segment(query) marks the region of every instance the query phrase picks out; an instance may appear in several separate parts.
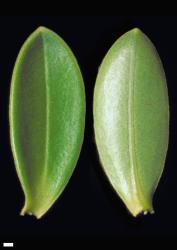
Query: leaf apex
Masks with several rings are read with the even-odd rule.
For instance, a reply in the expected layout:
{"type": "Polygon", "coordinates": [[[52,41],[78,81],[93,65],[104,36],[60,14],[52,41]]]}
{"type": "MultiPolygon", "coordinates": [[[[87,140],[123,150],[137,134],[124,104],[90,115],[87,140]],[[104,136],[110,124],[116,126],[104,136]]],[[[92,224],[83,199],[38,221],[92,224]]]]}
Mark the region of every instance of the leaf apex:
{"type": "Polygon", "coordinates": [[[49,29],[44,26],[39,26],[36,30],[36,32],[43,33],[49,31],[49,29]]]}
{"type": "Polygon", "coordinates": [[[136,35],[137,34],[139,33],[139,34],[142,33],[143,33],[140,28],[136,27],[132,29],[132,33],[133,31],[136,35]]]}

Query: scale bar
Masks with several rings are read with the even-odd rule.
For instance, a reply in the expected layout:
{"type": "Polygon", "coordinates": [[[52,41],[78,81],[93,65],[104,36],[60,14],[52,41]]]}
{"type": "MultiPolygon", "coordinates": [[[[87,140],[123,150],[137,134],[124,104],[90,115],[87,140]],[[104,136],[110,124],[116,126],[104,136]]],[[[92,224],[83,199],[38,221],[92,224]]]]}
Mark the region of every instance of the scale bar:
{"type": "Polygon", "coordinates": [[[13,247],[14,246],[13,242],[4,242],[3,245],[3,247],[13,247]]]}

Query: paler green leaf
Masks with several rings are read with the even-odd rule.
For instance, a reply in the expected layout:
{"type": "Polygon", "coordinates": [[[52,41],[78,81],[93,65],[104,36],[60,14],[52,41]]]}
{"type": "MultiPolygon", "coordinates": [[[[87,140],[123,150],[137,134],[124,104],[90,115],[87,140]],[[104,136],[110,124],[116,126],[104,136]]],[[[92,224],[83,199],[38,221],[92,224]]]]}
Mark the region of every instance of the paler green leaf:
{"type": "Polygon", "coordinates": [[[104,59],[99,70],[96,82],[94,94],[94,126],[96,143],[102,166],[112,186],[123,201],[134,217],[141,213],[153,212],[152,198],[160,178],[163,170],[168,146],[169,128],[169,107],[166,80],[162,64],[155,48],[146,35],[142,33],[139,29],[136,28],[128,32],[118,39],[110,49],[104,59]]]}
{"type": "Polygon", "coordinates": [[[11,144],[17,172],[19,178],[25,195],[25,204],[21,214],[32,214],[39,218],[50,208],[63,191],[71,176],[78,159],[83,139],[85,120],[85,95],[83,79],[77,62],[73,54],[70,49],[62,39],[55,33],[48,29],[40,26],[36,31],[31,34],[22,47],[16,61],[13,73],[10,94],[10,108],[9,112],[10,120],[10,132],[11,144]]]}

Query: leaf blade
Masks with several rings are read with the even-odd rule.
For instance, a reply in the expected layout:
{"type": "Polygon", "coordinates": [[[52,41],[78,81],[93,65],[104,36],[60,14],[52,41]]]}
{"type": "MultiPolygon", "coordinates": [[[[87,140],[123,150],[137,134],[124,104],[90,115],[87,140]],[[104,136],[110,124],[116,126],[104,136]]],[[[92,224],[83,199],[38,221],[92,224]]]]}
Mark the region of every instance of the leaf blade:
{"type": "Polygon", "coordinates": [[[37,29],[25,42],[17,59],[13,73],[10,100],[10,125],[12,149],[15,160],[16,169],[26,197],[26,202],[21,214],[26,212],[32,213],[39,218],[46,212],[59,196],[65,187],[71,176],[77,161],[83,139],[85,116],[85,97],[83,80],[76,60],[70,49],[60,37],[53,32],[43,27],[37,29]],[[30,146],[27,149],[24,153],[23,148],[30,146]],[[27,133],[29,134],[27,143],[26,139],[27,133]],[[20,133],[23,128],[24,134],[20,133]],[[36,43],[40,40],[41,44],[36,43]],[[41,134],[41,130],[45,131],[41,134]],[[26,55],[26,60],[23,59],[26,55]],[[26,66],[28,70],[25,71],[26,66]],[[39,87],[37,90],[37,83],[39,87]],[[40,68],[41,72],[38,72],[40,68]]]}
{"type": "Polygon", "coordinates": [[[94,126],[96,143],[103,168],[109,180],[113,187],[127,206],[131,213],[135,216],[142,211],[153,211],[152,204],[152,196],[162,172],[168,143],[168,97],[164,72],[160,60],[154,47],[148,38],[139,29],[135,29],[126,33],[120,38],[115,43],[108,52],[102,63],[97,77],[94,94],[94,126]],[[148,89],[151,85],[152,94],[150,95],[152,100],[159,98],[159,102],[154,103],[153,109],[160,111],[161,117],[157,119],[155,112],[151,112],[144,104],[141,97],[145,97],[148,101],[150,92],[148,89]],[[153,151],[156,147],[160,158],[154,158],[153,151]],[[154,162],[159,165],[156,174],[151,173],[154,169],[154,162]],[[144,136],[143,131],[148,131],[149,127],[154,133],[144,136]],[[154,122],[154,126],[145,123],[151,117],[154,122]],[[146,174],[150,168],[151,171],[148,184],[146,174]],[[144,151],[140,149],[144,142],[147,142],[144,151]],[[149,159],[149,165],[143,163],[149,159]],[[147,119],[143,122],[143,114],[147,119]],[[152,139],[154,145],[149,143],[152,139]],[[155,141],[153,137],[157,133],[155,141]],[[143,90],[146,85],[146,91],[143,90]],[[160,123],[163,118],[163,124],[160,123]],[[151,84],[149,87],[149,79],[151,84]],[[148,148],[149,144],[152,146],[148,148]]]}

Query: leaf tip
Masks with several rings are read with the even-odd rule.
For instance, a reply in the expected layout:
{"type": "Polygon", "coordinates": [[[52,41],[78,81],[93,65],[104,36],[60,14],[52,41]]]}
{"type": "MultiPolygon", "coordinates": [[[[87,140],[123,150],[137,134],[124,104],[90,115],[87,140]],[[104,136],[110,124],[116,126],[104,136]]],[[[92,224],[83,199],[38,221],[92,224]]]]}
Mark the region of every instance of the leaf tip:
{"type": "Polygon", "coordinates": [[[142,33],[141,29],[140,29],[137,27],[136,27],[132,29],[132,32],[136,34],[141,33],[142,33]]]}
{"type": "Polygon", "coordinates": [[[49,30],[49,29],[43,26],[39,26],[36,30],[36,32],[43,33],[49,30]]]}

